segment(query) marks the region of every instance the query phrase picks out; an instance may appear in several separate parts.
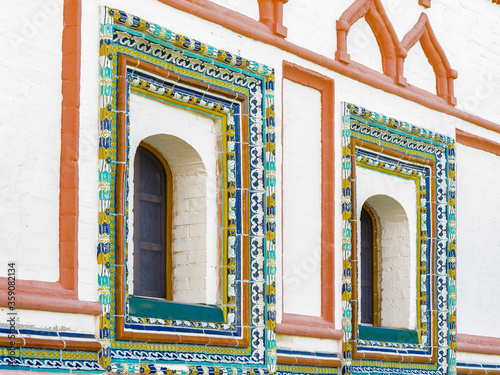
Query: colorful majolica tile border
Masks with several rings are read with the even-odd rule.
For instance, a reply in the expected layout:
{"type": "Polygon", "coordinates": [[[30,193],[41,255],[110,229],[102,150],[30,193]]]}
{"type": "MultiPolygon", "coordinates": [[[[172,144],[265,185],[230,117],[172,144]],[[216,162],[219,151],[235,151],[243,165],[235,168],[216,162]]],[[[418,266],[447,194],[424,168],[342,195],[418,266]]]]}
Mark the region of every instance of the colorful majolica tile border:
{"type": "MultiPolygon", "coordinates": [[[[99,181],[100,203],[98,252],[100,300],[103,305],[103,312],[100,319],[100,333],[103,346],[99,363],[111,373],[137,371],[145,372],[167,371],[168,363],[177,362],[197,364],[201,366],[188,366],[180,373],[226,373],[236,366],[245,366],[245,371],[260,373],[275,369],[276,362],[275,325],[275,166],[274,119],[274,69],[175,33],[167,29],[116,9],[102,8],[101,15],[100,66],[100,103],[101,113],[99,133],[100,152],[99,181]],[[200,91],[196,84],[181,87],[137,69],[127,69],[127,103],[130,92],[191,110],[211,110],[226,128],[222,146],[224,152],[222,173],[225,228],[223,252],[228,265],[223,290],[227,323],[195,322],[130,316],[127,312],[128,281],[123,291],[116,290],[116,218],[114,202],[116,168],[118,65],[120,55],[134,58],[191,80],[244,95],[247,101],[246,112],[235,103],[200,91]],[[224,337],[241,334],[241,243],[245,240],[240,233],[243,212],[247,212],[248,235],[249,264],[242,265],[250,268],[249,282],[250,338],[248,347],[222,347],[193,344],[157,343],[116,340],[116,312],[117,294],[122,293],[125,300],[124,328],[128,330],[154,333],[201,334],[205,336],[224,337]],[[239,180],[243,171],[247,171],[249,183],[249,208],[242,206],[242,191],[239,180]],[[242,130],[248,134],[248,160],[241,160],[240,138],[242,130]],[[244,122],[249,128],[242,129],[244,122]]],[[[130,127],[127,108],[127,138],[130,127]]],[[[129,205],[127,201],[124,214],[126,220],[129,205]]],[[[127,155],[126,174],[129,168],[127,155]]]]}
{"type": "Polygon", "coordinates": [[[342,288],[343,320],[343,349],[344,365],[341,372],[348,374],[372,372],[383,373],[447,373],[456,374],[456,291],[455,268],[456,257],[455,152],[453,139],[345,102],[342,122],[342,243],[343,265],[342,288]],[[417,215],[420,231],[417,251],[420,268],[417,286],[420,303],[418,307],[417,328],[419,344],[368,340],[359,340],[353,345],[353,330],[358,328],[358,322],[353,322],[352,299],[352,242],[351,223],[356,197],[352,196],[353,182],[350,175],[356,167],[370,168],[377,171],[414,179],[417,187],[417,200],[421,199],[417,215]],[[425,166],[388,156],[381,152],[371,152],[374,150],[393,150],[392,155],[400,154],[418,159],[432,161],[435,169],[435,186],[430,184],[429,171],[425,166]],[[401,360],[397,362],[353,358],[353,350],[375,358],[385,355],[389,358],[409,358],[406,363],[401,360]],[[436,358],[429,364],[412,362],[411,357],[430,356],[434,346],[434,339],[437,344],[436,358]],[[430,201],[435,202],[435,217],[427,221],[430,201]],[[431,259],[431,242],[435,242],[435,259],[431,259]],[[431,275],[436,271],[436,285],[431,285],[431,275]],[[437,310],[437,319],[432,320],[431,307],[437,310]],[[437,237],[431,241],[430,234],[434,230],[437,237]],[[433,287],[435,291],[435,301],[431,301],[433,287]],[[433,338],[433,331],[437,332],[437,337],[433,338]],[[363,145],[356,148],[353,144],[363,145]],[[435,263],[435,270],[430,269],[435,263]]]}

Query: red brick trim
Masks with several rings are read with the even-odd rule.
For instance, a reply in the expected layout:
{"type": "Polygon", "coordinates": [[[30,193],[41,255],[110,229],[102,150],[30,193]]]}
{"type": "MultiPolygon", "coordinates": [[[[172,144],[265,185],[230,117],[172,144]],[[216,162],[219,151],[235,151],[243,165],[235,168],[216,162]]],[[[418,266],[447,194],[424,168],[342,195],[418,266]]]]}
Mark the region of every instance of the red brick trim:
{"type": "Polygon", "coordinates": [[[263,23],[270,28],[270,29],[274,34],[284,38],[288,37],[287,36],[287,28],[283,24],[283,5],[289,1],[287,0],[258,0],[259,8],[259,13],[260,17],[259,21],[263,23]]]}
{"type": "Polygon", "coordinates": [[[316,357],[313,358],[309,357],[293,356],[289,356],[278,354],[277,357],[277,364],[294,365],[304,366],[327,367],[341,367],[343,362],[339,359],[323,359],[316,357]]]}
{"type": "Polygon", "coordinates": [[[336,59],[346,64],[350,63],[350,58],[347,52],[347,35],[351,26],[363,17],[372,29],[381,53],[383,73],[391,78],[396,79],[396,54],[399,43],[396,33],[386,13],[380,0],[356,0],[341,16],[336,25],[337,31],[337,46],[336,59]]]}
{"type": "Polygon", "coordinates": [[[457,351],[462,352],[476,353],[483,354],[496,355],[500,355],[500,338],[484,336],[464,334],[457,334],[457,351]]]}
{"type": "Polygon", "coordinates": [[[99,341],[93,341],[71,340],[72,339],[64,340],[63,338],[51,339],[42,339],[26,337],[27,338],[16,338],[0,337],[0,346],[4,346],[20,348],[54,349],[59,350],[72,350],[98,352],[103,348],[99,341]]]}
{"type": "Polygon", "coordinates": [[[321,317],[316,317],[291,314],[284,314],[282,323],[277,325],[277,333],[316,337],[341,339],[342,335],[341,331],[335,329],[334,322],[335,301],[334,274],[334,180],[330,177],[335,175],[334,156],[334,81],[330,78],[313,71],[292,63],[283,61],[283,79],[287,79],[299,84],[318,90],[321,94],[321,139],[322,147],[321,151],[322,165],[322,207],[321,218],[322,222],[321,239],[321,317]]]}
{"type": "Polygon", "coordinates": [[[249,38],[274,46],[305,60],[370,86],[419,104],[423,106],[472,123],[483,128],[500,133],[500,125],[475,115],[455,108],[442,99],[424,90],[411,86],[404,87],[397,84],[393,79],[355,62],[346,64],[294,44],[275,35],[262,23],[251,18],[205,0],[197,0],[196,4],[189,0],[158,0],[158,1],[174,8],[222,26],[227,29],[249,38]]]}
{"type": "MultiPolygon", "coordinates": [[[[81,40],[81,0],[65,0],[64,4],[62,44],[62,97],[61,130],[60,183],[59,210],[59,280],[55,282],[48,282],[21,280],[16,280],[16,307],[29,310],[36,310],[94,315],[99,315],[101,311],[101,305],[97,302],[78,301],[78,225],[79,203],[78,195],[79,181],[78,169],[79,149],[79,130],[81,40]]],[[[7,307],[7,278],[0,278],[0,307],[7,307]]]]}
{"type": "Polygon", "coordinates": [[[398,75],[403,77],[403,65],[408,51],[419,41],[425,54],[435,73],[436,79],[436,89],[437,95],[445,100],[452,105],[456,105],[457,103],[454,93],[454,81],[457,77],[458,73],[452,69],[450,64],[432,29],[428,18],[426,14],[422,13],[415,26],[406,34],[401,43],[401,52],[398,56],[398,75]]]}
{"type": "Polygon", "coordinates": [[[419,0],[419,5],[424,6],[426,8],[430,8],[431,6],[431,0],[419,0]]]}
{"type": "MultiPolygon", "coordinates": [[[[500,355],[500,338],[476,335],[462,334],[457,334],[457,342],[456,347],[458,352],[464,352],[484,354],[495,355],[500,355]]],[[[457,128],[456,131],[456,139],[457,143],[500,156],[500,143],[495,142],[490,140],[464,131],[457,128]]],[[[488,371],[485,369],[476,369],[462,368],[456,370],[460,374],[493,374],[500,373],[500,371],[494,372],[488,371]]]]}
{"type": "Polygon", "coordinates": [[[484,151],[500,156],[500,143],[495,142],[490,140],[461,130],[457,128],[456,131],[456,141],[461,144],[467,146],[480,150],[484,151]]]}

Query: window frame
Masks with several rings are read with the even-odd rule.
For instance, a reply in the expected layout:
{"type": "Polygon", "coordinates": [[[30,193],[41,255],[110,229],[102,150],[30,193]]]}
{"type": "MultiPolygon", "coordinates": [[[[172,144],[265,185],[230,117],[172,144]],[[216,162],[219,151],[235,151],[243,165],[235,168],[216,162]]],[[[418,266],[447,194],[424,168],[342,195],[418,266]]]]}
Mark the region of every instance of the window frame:
{"type": "Polygon", "coordinates": [[[156,297],[137,294],[136,284],[139,271],[137,269],[138,265],[138,261],[136,257],[139,241],[138,237],[140,233],[138,229],[141,218],[136,208],[139,208],[139,203],[137,179],[139,173],[137,159],[138,154],[142,148],[151,154],[162,167],[165,179],[164,194],[165,205],[163,214],[165,243],[165,274],[164,278],[165,286],[165,295],[164,300],[172,301],[172,289],[173,285],[172,274],[172,228],[173,202],[172,198],[173,194],[172,173],[168,163],[161,153],[152,146],[145,142],[141,142],[135,151],[134,168],[134,236],[133,240],[134,248],[134,291],[133,295],[137,297],[156,297]]]}
{"type": "MultiPolygon", "coordinates": [[[[365,202],[362,207],[362,211],[365,211],[370,221],[372,227],[371,236],[371,244],[372,260],[371,264],[372,272],[372,310],[371,308],[372,316],[372,325],[375,327],[381,327],[380,315],[381,307],[379,276],[378,278],[379,265],[378,233],[378,229],[376,217],[370,206],[365,202]]],[[[362,233],[363,227],[361,224],[360,233],[362,233]]],[[[363,263],[363,259],[361,259],[361,268],[363,263]]],[[[360,309],[362,305],[362,299],[360,302],[360,309]]],[[[361,293],[361,299],[364,297],[361,293]]],[[[360,258],[363,258],[362,254],[360,258]]],[[[365,324],[362,321],[361,324],[365,324]]]]}
{"type": "MultiPolygon", "coordinates": [[[[178,342],[189,344],[218,345],[237,347],[248,347],[251,342],[251,323],[249,311],[249,302],[250,288],[249,283],[236,283],[241,289],[239,301],[231,302],[236,305],[239,323],[235,324],[234,332],[221,330],[219,337],[217,329],[212,330],[210,335],[202,331],[194,335],[178,330],[176,326],[165,330],[153,331],[134,331],[126,328],[127,318],[137,316],[128,312],[131,294],[120,292],[128,289],[125,266],[126,260],[125,212],[127,208],[125,197],[127,187],[126,183],[127,167],[124,161],[128,160],[128,154],[127,135],[129,123],[128,110],[130,90],[127,80],[127,71],[132,67],[148,74],[173,80],[209,94],[224,97],[240,106],[240,110],[244,113],[248,112],[247,96],[207,84],[197,82],[168,70],[160,68],[136,58],[122,54],[118,54],[117,97],[117,143],[116,184],[116,251],[116,339],[126,341],[154,341],[167,343],[178,342]]],[[[228,242],[230,234],[237,228],[220,226],[223,234],[219,233],[218,245],[225,249],[231,246],[228,242]]],[[[250,264],[250,245],[244,241],[241,247],[240,263],[245,264],[250,264]]],[[[143,311],[148,311],[148,300],[144,305],[138,297],[132,303],[139,302],[139,308],[134,307],[135,311],[139,311],[139,320],[150,319],[141,315],[143,311]]],[[[248,130],[248,119],[243,116],[241,126],[242,132],[241,136],[245,143],[249,137],[248,130]]],[[[247,218],[243,215],[243,221],[239,224],[244,236],[252,232],[247,218]]],[[[244,143],[240,152],[242,160],[248,162],[250,150],[244,143]]],[[[248,170],[243,167],[242,174],[242,188],[247,187],[250,183],[248,176],[248,170]]],[[[249,207],[251,197],[247,194],[241,194],[241,207],[249,207]]],[[[251,278],[247,267],[241,267],[241,280],[247,280],[251,278]]],[[[216,108],[209,111],[208,115],[225,118],[226,114],[216,112],[216,108]]],[[[188,321],[206,324],[201,315],[198,319],[188,321]]],[[[223,283],[227,283],[231,275],[222,274],[223,283]]],[[[228,157],[230,149],[220,150],[222,155],[228,157]]],[[[236,268],[234,264],[229,265],[223,262],[222,268],[236,268]]],[[[227,161],[222,161],[218,168],[227,168],[227,161]]],[[[232,219],[225,217],[219,212],[219,221],[232,219]]],[[[224,298],[228,298],[227,291],[223,286],[224,298]]],[[[225,175],[223,183],[231,184],[225,175]]],[[[222,304],[224,309],[232,306],[222,304]]],[[[209,311],[213,306],[205,305],[197,306],[207,306],[209,311]]],[[[205,316],[213,315],[208,312],[205,316]]],[[[228,195],[226,200],[232,197],[228,195]]],[[[191,108],[196,106],[192,103],[191,108]]],[[[220,325],[229,326],[225,323],[220,325]]],[[[163,320],[168,320],[167,316],[163,320]]]]}
{"type": "MultiPolygon", "coordinates": [[[[429,363],[436,364],[447,344],[442,338],[447,335],[446,326],[456,322],[454,307],[442,302],[454,297],[455,279],[454,268],[447,272],[446,265],[448,261],[455,261],[456,200],[455,159],[455,140],[449,137],[369,110],[350,103],[343,103],[342,133],[342,230],[343,276],[342,292],[344,341],[343,354],[345,358],[413,363],[419,367],[429,363]],[[356,166],[364,164],[368,168],[374,168],[389,174],[400,174],[405,178],[416,175],[418,180],[417,191],[417,206],[419,210],[417,217],[417,283],[417,325],[418,343],[404,342],[400,335],[390,337],[381,335],[375,340],[359,338],[359,332],[363,325],[358,324],[357,275],[357,251],[356,166]],[[385,163],[385,158],[393,159],[397,162],[385,163]],[[438,320],[447,324],[438,326],[438,320]],[[370,150],[363,154],[361,149],[370,150]],[[447,288],[448,282],[453,286],[447,288]]],[[[384,328],[366,327],[380,331],[384,328]]]]}

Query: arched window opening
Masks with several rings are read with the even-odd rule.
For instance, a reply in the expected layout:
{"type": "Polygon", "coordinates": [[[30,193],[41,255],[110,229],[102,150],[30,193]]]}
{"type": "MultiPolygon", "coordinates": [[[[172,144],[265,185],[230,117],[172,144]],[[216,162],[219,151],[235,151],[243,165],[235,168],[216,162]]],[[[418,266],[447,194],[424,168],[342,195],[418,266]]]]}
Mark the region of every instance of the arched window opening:
{"type": "Polygon", "coordinates": [[[170,250],[171,234],[171,211],[172,178],[168,164],[158,151],[146,144],[141,144],[137,149],[134,166],[134,295],[139,296],[171,299],[172,284],[171,277],[171,254],[170,250]]]}
{"type": "Polygon", "coordinates": [[[360,324],[378,327],[401,329],[415,329],[416,319],[416,308],[415,277],[415,255],[411,245],[409,220],[404,208],[397,200],[386,195],[375,195],[366,200],[360,212],[359,245],[359,262],[358,269],[360,312],[360,324]]]}
{"type": "Polygon", "coordinates": [[[361,283],[361,323],[375,326],[379,326],[378,315],[379,317],[378,304],[378,291],[379,287],[378,282],[378,256],[377,252],[376,223],[375,218],[370,208],[365,204],[362,209],[360,221],[361,229],[361,283]]]}

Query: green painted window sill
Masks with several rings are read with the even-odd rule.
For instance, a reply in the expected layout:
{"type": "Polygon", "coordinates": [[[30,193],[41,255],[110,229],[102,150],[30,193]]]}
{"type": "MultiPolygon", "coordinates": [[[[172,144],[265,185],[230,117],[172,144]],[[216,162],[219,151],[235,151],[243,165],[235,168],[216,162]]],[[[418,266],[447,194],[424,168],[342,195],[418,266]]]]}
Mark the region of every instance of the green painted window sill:
{"type": "Polygon", "coordinates": [[[388,342],[404,343],[415,344],[419,343],[417,331],[414,330],[396,329],[379,327],[365,326],[360,324],[358,327],[359,333],[358,337],[363,340],[381,341],[388,342]]]}
{"type": "Polygon", "coordinates": [[[201,304],[191,304],[133,296],[129,296],[129,314],[133,316],[142,317],[162,319],[175,320],[200,321],[220,323],[225,323],[223,310],[217,306],[201,304]]]}

